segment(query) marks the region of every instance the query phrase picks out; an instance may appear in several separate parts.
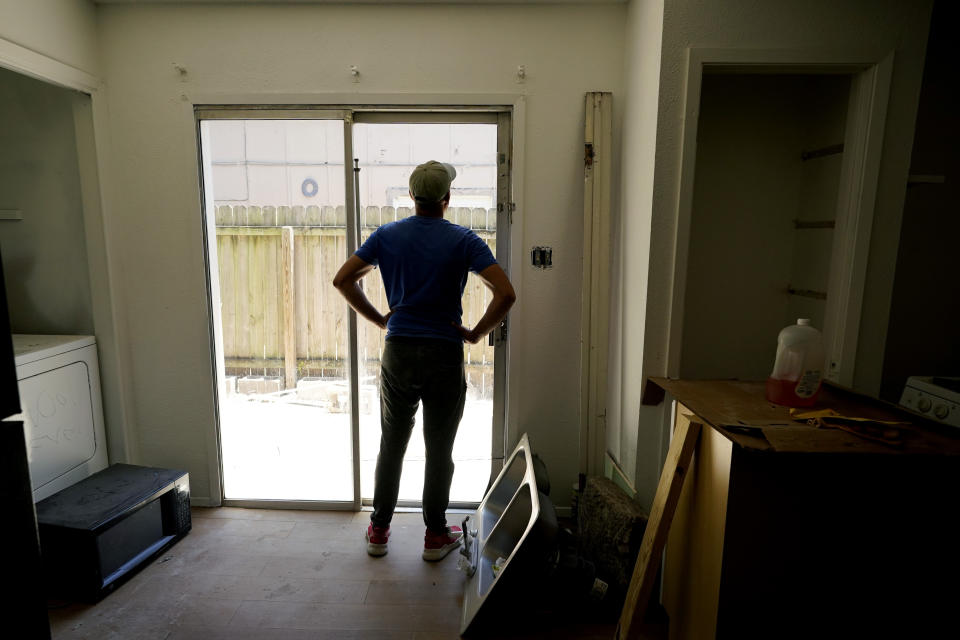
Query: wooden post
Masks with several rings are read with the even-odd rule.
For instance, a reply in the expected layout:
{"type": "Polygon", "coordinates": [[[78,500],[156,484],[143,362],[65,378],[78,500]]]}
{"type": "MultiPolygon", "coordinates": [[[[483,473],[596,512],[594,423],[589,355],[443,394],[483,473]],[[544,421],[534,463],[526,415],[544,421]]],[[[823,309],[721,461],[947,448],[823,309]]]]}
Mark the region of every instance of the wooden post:
{"type": "Polygon", "coordinates": [[[616,633],[616,640],[639,640],[643,618],[653,589],[661,557],[680,494],[701,430],[701,424],[690,421],[690,416],[678,412],[676,426],[658,486],[651,512],[645,531],[616,633]]]}
{"type": "Polygon", "coordinates": [[[282,294],[283,317],[285,389],[295,389],[297,378],[296,339],[296,329],[295,314],[296,306],[294,292],[294,227],[284,226],[281,233],[282,294]]]}

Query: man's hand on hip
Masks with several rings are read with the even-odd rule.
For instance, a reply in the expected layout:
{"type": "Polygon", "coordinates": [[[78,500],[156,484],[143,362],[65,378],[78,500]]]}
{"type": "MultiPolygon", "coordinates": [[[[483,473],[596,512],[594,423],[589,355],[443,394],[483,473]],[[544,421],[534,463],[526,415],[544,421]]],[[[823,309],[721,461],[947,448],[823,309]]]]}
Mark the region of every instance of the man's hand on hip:
{"type": "Polygon", "coordinates": [[[468,329],[461,324],[451,323],[457,330],[465,341],[471,344],[475,344],[481,340],[483,336],[477,334],[475,329],[468,329]]]}

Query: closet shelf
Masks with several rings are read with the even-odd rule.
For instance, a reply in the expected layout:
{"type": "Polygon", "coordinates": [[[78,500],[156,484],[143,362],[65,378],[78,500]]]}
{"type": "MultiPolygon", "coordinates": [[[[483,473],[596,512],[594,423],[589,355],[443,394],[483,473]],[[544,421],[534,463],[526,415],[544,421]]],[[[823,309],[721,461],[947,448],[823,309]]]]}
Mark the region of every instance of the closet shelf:
{"type": "Polygon", "coordinates": [[[843,143],[842,143],[802,152],[801,153],[801,159],[804,161],[816,158],[842,153],[844,149],[843,143]]]}
{"type": "Polygon", "coordinates": [[[820,300],[827,300],[827,293],[819,291],[806,289],[797,289],[788,284],[787,286],[786,292],[790,295],[815,299],[820,300]]]}
{"type": "Polygon", "coordinates": [[[818,229],[827,228],[831,229],[835,228],[835,220],[823,220],[807,221],[796,219],[793,221],[795,229],[818,229]]]}

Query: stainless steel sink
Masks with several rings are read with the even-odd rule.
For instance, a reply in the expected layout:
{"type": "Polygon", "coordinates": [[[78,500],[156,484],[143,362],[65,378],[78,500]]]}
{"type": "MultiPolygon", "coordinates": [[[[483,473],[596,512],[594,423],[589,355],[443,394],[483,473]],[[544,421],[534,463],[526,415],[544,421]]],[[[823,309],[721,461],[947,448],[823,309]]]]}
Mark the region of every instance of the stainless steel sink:
{"type": "Polygon", "coordinates": [[[557,527],[552,505],[546,497],[539,493],[534,473],[533,457],[528,437],[524,434],[474,514],[464,520],[464,545],[461,551],[461,566],[469,576],[466,582],[460,633],[465,634],[478,618],[481,609],[495,592],[507,592],[524,580],[524,566],[530,566],[529,559],[538,557],[538,551],[546,548],[555,539],[557,527]],[[542,509],[542,504],[548,505],[548,509],[542,509]]]}

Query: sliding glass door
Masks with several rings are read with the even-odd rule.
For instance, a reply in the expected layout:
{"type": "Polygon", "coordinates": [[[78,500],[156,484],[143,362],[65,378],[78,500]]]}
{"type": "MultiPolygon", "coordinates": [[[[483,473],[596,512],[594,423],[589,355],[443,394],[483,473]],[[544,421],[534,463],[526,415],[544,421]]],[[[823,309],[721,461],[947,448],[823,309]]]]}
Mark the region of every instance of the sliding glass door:
{"type": "MultiPolygon", "coordinates": [[[[377,227],[414,214],[406,186],[411,169],[430,158],[452,163],[458,171],[447,216],[451,223],[468,226],[487,241],[505,267],[509,181],[509,114],[501,112],[340,110],[213,107],[196,110],[201,157],[212,332],[215,352],[223,494],[226,504],[287,507],[358,508],[373,495],[373,474],[379,442],[379,361],[386,332],[356,317],[330,283],[338,267],[377,227]]],[[[469,398],[454,450],[456,469],[451,495],[452,503],[467,505],[480,501],[491,473],[503,456],[504,327],[480,345],[465,345],[469,398]]],[[[401,505],[418,506],[423,483],[423,446],[419,422],[407,452],[401,489],[401,505]]],[[[465,325],[474,324],[490,299],[484,287],[472,274],[463,299],[465,325]]],[[[378,271],[362,280],[366,293],[378,308],[387,309],[378,271]]]]}

